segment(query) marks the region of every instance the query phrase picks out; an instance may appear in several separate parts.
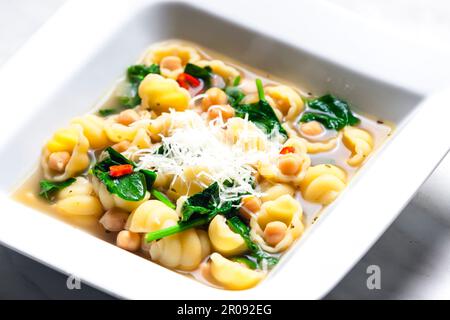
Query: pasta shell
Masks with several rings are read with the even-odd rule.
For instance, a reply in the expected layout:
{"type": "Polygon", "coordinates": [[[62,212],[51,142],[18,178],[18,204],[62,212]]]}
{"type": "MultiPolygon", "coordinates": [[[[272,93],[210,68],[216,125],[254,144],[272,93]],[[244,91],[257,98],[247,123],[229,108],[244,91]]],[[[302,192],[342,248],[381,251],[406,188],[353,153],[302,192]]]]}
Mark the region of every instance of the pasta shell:
{"type": "Polygon", "coordinates": [[[300,203],[289,194],[285,194],[274,200],[264,202],[259,213],[250,219],[251,233],[252,239],[255,241],[265,250],[272,253],[284,251],[303,233],[304,227],[301,221],[303,213],[300,203]],[[283,223],[287,226],[287,230],[283,239],[274,246],[268,245],[264,239],[264,230],[267,224],[274,221],[278,221],[283,223]]]}
{"type": "Polygon", "coordinates": [[[183,45],[175,44],[168,44],[166,45],[162,45],[154,46],[150,47],[145,55],[144,59],[144,63],[148,65],[155,64],[160,64],[162,59],[166,57],[173,56],[180,58],[183,66],[189,63],[197,62],[200,58],[198,51],[192,47],[183,45]]]}
{"type": "Polygon", "coordinates": [[[58,192],[55,207],[58,213],[71,216],[97,216],[103,214],[103,208],[98,198],[93,195],[93,188],[91,183],[86,178],[78,177],[74,183],[58,192]]]}
{"type": "Polygon", "coordinates": [[[152,242],[150,249],[150,255],[152,260],[158,262],[164,266],[181,270],[194,270],[199,266],[201,262],[210,252],[210,246],[208,238],[205,231],[193,229],[190,229],[183,232],[152,242]]]}
{"type": "Polygon", "coordinates": [[[275,103],[275,108],[279,110],[285,117],[286,120],[293,120],[297,118],[304,108],[304,104],[299,94],[294,90],[288,86],[280,85],[281,86],[269,87],[264,90],[268,96],[272,98],[275,103]]]}
{"type": "Polygon", "coordinates": [[[180,87],[176,81],[172,79],[168,79],[156,74],[149,74],[144,78],[139,87],[139,96],[143,99],[141,104],[143,108],[150,109],[158,113],[167,112],[171,109],[178,111],[183,111],[187,109],[190,101],[190,93],[185,89],[180,87]]]}
{"type": "Polygon", "coordinates": [[[218,215],[210,222],[208,230],[208,234],[212,244],[213,248],[220,253],[225,256],[230,256],[237,255],[241,254],[247,250],[246,244],[242,236],[232,231],[226,223],[226,219],[222,215],[218,215]]]}
{"type": "Polygon", "coordinates": [[[343,143],[352,153],[351,157],[347,161],[348,164],[352,166],[358,166],[363,163],[368,156],[372,152],[374,143],[372,136],[366,131],[361,129],[349,126],[346,126],[343,130],[343,143]]]}
{"type": "Polygon", "coordinates": [[[303,181],[301,182],[300,189],[305,200],[318,203],[325,205],[333,202],[346,185],[346,173],[341,169],[333,165],[325,164],[321,164],[309,168],[303,181]]]}
{"type": "Polygon", "coordinates": [[[91,148],[96,149],[102,149],[112,144],[105,132],[104,127],[104,119],[94,115],[86,115],[86,116],[73,119],[70,123],[78,124],[82,126],[84,135],[88,140],[91,148]]]}
{"type": "Polygon", "coordinates": [[[146,233],[159,230],[168,222],[172,225],[176,224],[178,220],[178,216],[176,212],[160,201],[156,200],[147,200],[136,208],[131,214],[128,219],[127,224],[127,230],[137,233],[146,233]]]}
{"type": "Polygon", "coordinates": [[[211,256],[211,267],[210,269],[212,277],[226,289],[237,290],[244,290],[255,286],[263,279],[265,275],[262,271],[252,270],[242,264],[230,260],[217,253],[213,253],[211,256]]]}
{"type": "Polygon", "coordinates": [[[277,162],[280,156],[280,155],[273,156],[266,161],[260,161],[257,166],[258,171],[264,178],[273,183],[291,183],[298,186],[304,177],[308,168],[309,168],[311,162],[310,158],[307,153],[307,148],[305,140],[297,137],[292,137],[286,141],[283,147],[294,147],[295,151],[290,155],[298,159],[300,167],[297,173],[293,175],[287,175],[282,173],[278,167],[277,162]]]}
{"type": "Polygon", "coordinates": [[[89,165],[90,161],[88,153],[89,149],[89,141],[84,135],[82,125],[74,124],[67,128],[58,130],[44,148],[42,157],[41,158],[41,163],[44,173],[45,178],[52,181],[63,181],[69,178],[74,177],[86,170],[89,165]],[[63,173],[55,172],[49,168],[48,163],[50,155],[54,152],[60,152],[65,151],[70,153],[70,158],[63,173]]]}

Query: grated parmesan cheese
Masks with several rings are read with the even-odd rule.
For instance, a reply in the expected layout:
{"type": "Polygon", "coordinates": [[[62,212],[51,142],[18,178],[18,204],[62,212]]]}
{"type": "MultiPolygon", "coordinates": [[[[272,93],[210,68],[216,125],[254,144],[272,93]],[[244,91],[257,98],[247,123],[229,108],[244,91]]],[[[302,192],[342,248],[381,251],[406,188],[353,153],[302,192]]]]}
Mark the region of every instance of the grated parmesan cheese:
{"type": "Polygon", "coordinates": [[[137,167],[154,170],[160,174],[173,176],[172,182],[179,178],[183,181],[189,183],[184,174],[185,168],[202,168],[195,178],[206,176],[210,180],[218,183],[220,190],[220,206],[226,202],[239,199],[242,194],[260,196],[259,192],[255,190],[253,183],[256,172],[254,165],[258,162],[268,157],[270,153],[278,153],[281,145],[278,139],[270,139],[259,129],[247,119],[243,119],[244,126],[235,140],[231,141],[226,134],[227,126],[220,117],[208,122],[206,118],[191,110],[182,112],[170,111],[170,121],[171,125],[168,136],[161,136],[161,144],[156,145],[151,148],[138,150],[133,153],[133,159],[137,159],[137,167]],[[265,150],[260,150],[248,143],[249,139],[264,139],[265,150]],[[155,152],[162,146],[164,151],[161,155],[155,152]],[[231,181],[232,185],[226,185],[231,181]]]}

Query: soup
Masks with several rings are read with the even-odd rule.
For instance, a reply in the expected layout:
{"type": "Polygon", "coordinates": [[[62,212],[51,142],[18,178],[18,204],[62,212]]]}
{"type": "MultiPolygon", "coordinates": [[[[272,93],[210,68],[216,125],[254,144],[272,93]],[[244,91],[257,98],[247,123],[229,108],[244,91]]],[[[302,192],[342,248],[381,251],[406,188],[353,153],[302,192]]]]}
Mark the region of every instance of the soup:
{"type": "Polygon", "coordinates": [[[391,134],[394,126],[373,117],[356,113],[347,102],[331,94],[317,96],[240,65],[191,43],[180,41],[169,41],[152,45],[136,64],[132,65],[93,112],[76,118],[56,131],[44,145],[38,168],[13,195],[16,199],[66,221],[120,247],[166,267],[191,276],[209,285],[230,290],[243,290],[257,285],[322,213],[324,208],[336,199],[357,171],[391,134]]]}

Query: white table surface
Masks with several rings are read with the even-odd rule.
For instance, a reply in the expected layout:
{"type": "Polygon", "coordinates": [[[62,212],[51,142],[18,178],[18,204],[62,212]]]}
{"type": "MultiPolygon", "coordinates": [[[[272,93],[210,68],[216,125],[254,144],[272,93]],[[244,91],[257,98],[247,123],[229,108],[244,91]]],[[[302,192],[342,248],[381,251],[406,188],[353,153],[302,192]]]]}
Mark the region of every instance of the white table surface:
{"type": "MultiPolygon", "coordinates": [[[[450,156],[447,156],[392,225],[370,250],[336,287],[328,294],[327,299],[371,299],[450,299],[450,156]],[[369,265],[378,265],[381,269],[381,290],[368,290],[366,284],[367,275],[366,270],[369,265]]],[[[332,2],[377,23],[382,23],[400,36],[409,38],[431,46],[450,45],[450,3],[445,0],[385,0],[371,1],[349,0],[329,0],[332,2]]],[[[65,276],[22,255],[0,246],[0,299],[12,299],[16,298],[35,299],[110,298],[105,294],[83,284],[81,290],[67,290],[65,276]]],[[[0,0],[0,65],[4,63],[66,0],[0,0]]]]}

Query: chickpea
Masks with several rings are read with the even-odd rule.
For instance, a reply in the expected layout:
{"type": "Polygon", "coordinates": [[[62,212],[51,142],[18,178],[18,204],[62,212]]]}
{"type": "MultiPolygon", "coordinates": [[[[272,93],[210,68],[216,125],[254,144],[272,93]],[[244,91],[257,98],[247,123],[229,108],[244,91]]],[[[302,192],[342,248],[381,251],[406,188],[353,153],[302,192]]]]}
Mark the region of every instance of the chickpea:
{"type": "Polygon", "coordinates": [[[131,232],[126,230],[123,230],[118,233],[116,242],[117,246],[128,251],[132,252],[136,251],[140,248],[141,244],[141,239],[139,234],[131,232]]]}
{"type": "Polygon", "coordinates": [[[103,226],[105,229],[113,232],[117,232],[123,230],[124,228],[129,215],[127,214],[129,213],[124,210],[119,208],[113,208],[106,211],[99,221],[103,226]]]}
{"type": "Polygon", "coordinates": [[[121,112],[120,113],[118,116],[117,121],[119,123],[127,126],[136,121],[140,118],[136,111],[129,109],[121,112]]]}
{"type": "Polygon", "coordinates": [[[130,147],[131,143],[129,141],[125,140],[124,140],[112,145],[112,147],[113,149],[118,152],[121,153],[125,151],[130,147]]]}
{"type": "Polygon", "coordinates": [[[234,117],[235,113],[234,109],[231,106],[227,105],[213,105],[215,106],[211,106],[208,110],[208,117],[210,120],[215,119],[221,117],[225,123],[229,118],[230,118],[234,117]]]}
{"type": "Polygon", "coordinates": [[[298,173],[300,171],[301,167],[301,163],[300,159],[296,156],[292,154],[281,155],[278,161],[278,167],[282,174],[287,175],[294,175],[298,173]]]}
{"type": "Polygon", "coordinates": [[[285,236],[286,235],[287,227],[283,222],[277,221],[272,221],[267,224],[264,230],[264,238],[267,243],[272,246],[276,246],[285,236]]]}
{"type": "Polygon", "coordinates": [[[311,122],[302,123],[300,129],[304,135],[315,136],[320,134],[323,132],[323,128],[321,124],[319,122],[315,121],[309,121],[311,122]]]}
{"type": "Polygon", "coordinates": [[[70,159],[70,153],[66,151],[61,151],[63,152],[55,152],[50,154],[48,160],[48,167],[52,170],[59,172],[63,172],[65,170],[66,166],[70,159]]]}
{"type": "Polygon", "coordinates": [[[202,107],[203,111],[207,111],[210,106],[215,105],[223,105],[227,104],[228,99],[226,93],[222,90],[218,88],[210,88],[205,92],[205,96],[202,101],[202,107]]]}
{"type": "Polygon", "coordinates": [[[179,57],[175,56],[168,56],[166,57],[165,57],[160,61],[160,65],[161,69],[166,69],[172,71],[182,68],[182,61],[179,57]]]}
{"type": "Polygon", "coordinates": [[[261,200],[258,198],[254,196],[247,196],[242,199],[242,204],[240,208],[239,207],[239,212],[241,216],[248,220],[251,218],[250,213],[255,213],[259,211],[261,206],[261,200]]]}

